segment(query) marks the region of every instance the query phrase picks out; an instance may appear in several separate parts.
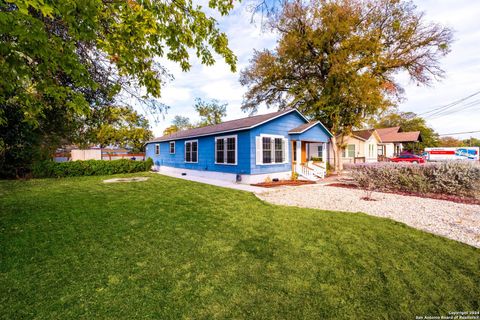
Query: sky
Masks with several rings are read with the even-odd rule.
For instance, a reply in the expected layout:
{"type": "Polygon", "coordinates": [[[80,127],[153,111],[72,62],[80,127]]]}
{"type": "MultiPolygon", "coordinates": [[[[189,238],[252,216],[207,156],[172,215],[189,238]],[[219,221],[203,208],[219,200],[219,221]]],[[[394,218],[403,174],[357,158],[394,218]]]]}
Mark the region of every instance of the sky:
{"type": "MultiPolygon", "coordinates": [[[[277,35],[262,29],[259,16],[252,24],[252,14],[248,8],[247,0],[234,9],[228,16],[222,17],[215,15],[221,30],[226,33],[229,40],[229,46],[238,57],[237,73],[232,73],[229,67],[218,56],[215,66],[204,66],[193,56],[191,60],[193,66],[189,72],[182,72],[179,66],[169,61],[161,62],[175,78],[163,86],[161,101],[171,107],[165,115],[155,118],[151,115],[146,114],[149,119],[155,136],[161,136],[164,129],[169,126],[175,115],[187,116],[194,122],[199,119],[193,108],[196,96],[205,100],[217,99],[223,103],[228,103],[226,121],[247,116],[241,109],[242,97],[246,90],[239,82],[239,72],[248,66],[254,50],[271,49],[275,47],[277,35]]],[[[405,75],[401,74],[397,78],[405,90],[405,99],[399,106],[399,111],[411,111],[420,114],[460,99],[480,90],[480,0],[418,0],[414,2],[420,10],[424,12],[426,20],[446,25],[454,30],[454,40],[450,54],[441,60],[441,66],[446,71],[445,78],[427,87],[411,83],[405,75]]],[[[476,131],[480,130],[480,103],[474,103],[480,99],[480,94],[455,107],[447,109],[447,115],[425,116],[427,123],[440,134],[476,131]]],[[[454,136],[457,138],[480,137],[480,132],[454,136]]],[[[258,114],[276,111],[261,107],[258,114]]]]}

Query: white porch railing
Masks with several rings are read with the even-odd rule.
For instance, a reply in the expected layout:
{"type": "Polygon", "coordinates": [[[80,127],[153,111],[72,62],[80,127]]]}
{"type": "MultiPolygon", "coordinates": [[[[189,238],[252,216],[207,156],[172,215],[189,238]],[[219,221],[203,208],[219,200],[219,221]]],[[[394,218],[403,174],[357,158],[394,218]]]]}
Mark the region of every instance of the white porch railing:
{"type": "Polygon", "coordinates": [[[300,175],[305,178],[312,181],[316,181],[319,180],[319,177],[315,175],[315,174],[314,170],[304,165],[300,165],[300,170],[299,175],[300,175]]]}
{"type": "Polygon", "coordinates": [[[314,175],[322,179],[324,179],[326,175],[326,166],[321,166],[320,164],[316,164],[312,161],[308,161],[307,164],[308,167],[314,171],[314,175]]]}

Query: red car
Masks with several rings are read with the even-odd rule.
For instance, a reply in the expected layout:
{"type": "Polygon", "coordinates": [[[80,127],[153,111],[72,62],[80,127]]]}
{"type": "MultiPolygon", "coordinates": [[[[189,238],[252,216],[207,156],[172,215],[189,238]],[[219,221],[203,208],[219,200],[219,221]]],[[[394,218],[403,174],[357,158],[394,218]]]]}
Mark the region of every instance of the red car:
{"type": "Polygon", "coordinates": [[[395,162],[400,162],[419,163],[425,163],[425,159],[419,156],[418,156],[411,154],[401,154],[400,156],[392,158],[390,158],[390,161],[395,162]]]}

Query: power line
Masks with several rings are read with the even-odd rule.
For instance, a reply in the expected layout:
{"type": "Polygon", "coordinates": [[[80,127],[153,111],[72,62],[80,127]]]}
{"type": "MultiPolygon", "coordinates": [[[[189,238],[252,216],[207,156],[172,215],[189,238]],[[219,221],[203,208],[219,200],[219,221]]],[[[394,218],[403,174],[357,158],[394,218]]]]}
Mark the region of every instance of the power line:
{"type": "Polygon", "coordinates": [[[461,132],[454,133],[440,134],[438,135],[440,136],[456,135],[464,134],[475,133],[476,133],[480,132],[480,130],[476,130],[478,131],[461,132]]]}
{"type": "Polygon", "coordinates": [[[456,113],[480,106],[480,98],[476,100],[472,101],[463,105],[459,106],[455,109],[449,110],[444,110],[434,115],[431,115],[424,118],[426,119],[431,119],[429,120],[435,119],[456,113]]]}
{"type": "Polygon", "coordinates": [[[444,105],[434,108],[431,110],[418,114],[419,116],[429,114],[429,116],[432,116],[440,112],[444,111],[457,105],[470,98],[479,94],[480,94],[480,90],[479,90],[467,96],[452,102],[448,104],[444,105]]]}

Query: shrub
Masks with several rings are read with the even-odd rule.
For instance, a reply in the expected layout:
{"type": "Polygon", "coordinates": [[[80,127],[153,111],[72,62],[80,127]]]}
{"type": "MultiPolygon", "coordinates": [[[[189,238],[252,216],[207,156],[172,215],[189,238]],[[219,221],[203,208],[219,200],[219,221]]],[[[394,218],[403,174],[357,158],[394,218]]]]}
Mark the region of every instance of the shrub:
{"type": "Polygon", "coordinates": [[[149,158],[144,162],[145,166],[145,171],[147,171],[151,170],[154,164],[154,162],[152,158],[149,158]]]}
{"type": "Polygon", "coordinates": [[[291,180],[294,181],[298,180],[299,174],[296,172],[292,172],[291,176],[291,180]]]}
{"type": "Polygon", "coordinates": [[[111,161],[99,160],[74,161],[58,163],[51,161],[43,161],[34,164],[32,168],[32,174],[34,178],[46,178],[65,177],[82,176],[103,175],[107,175],[123,173],[129,173],[147,171],[152,167],[153,162],[150,158],[146,161],[137,161],[124,159],[111,161]]]}
{"type": "Polygon", "coordinates": [[[404,163],[383,163],[361,164],[351,166],[352,176],[355,181],[360,187],[381,191],[396,191],[426,193],[440,193],[480,198],[480,165],[467,162],[445,162],[441,163],[430,163],[423,165],[419,165],[404,163]]]}

